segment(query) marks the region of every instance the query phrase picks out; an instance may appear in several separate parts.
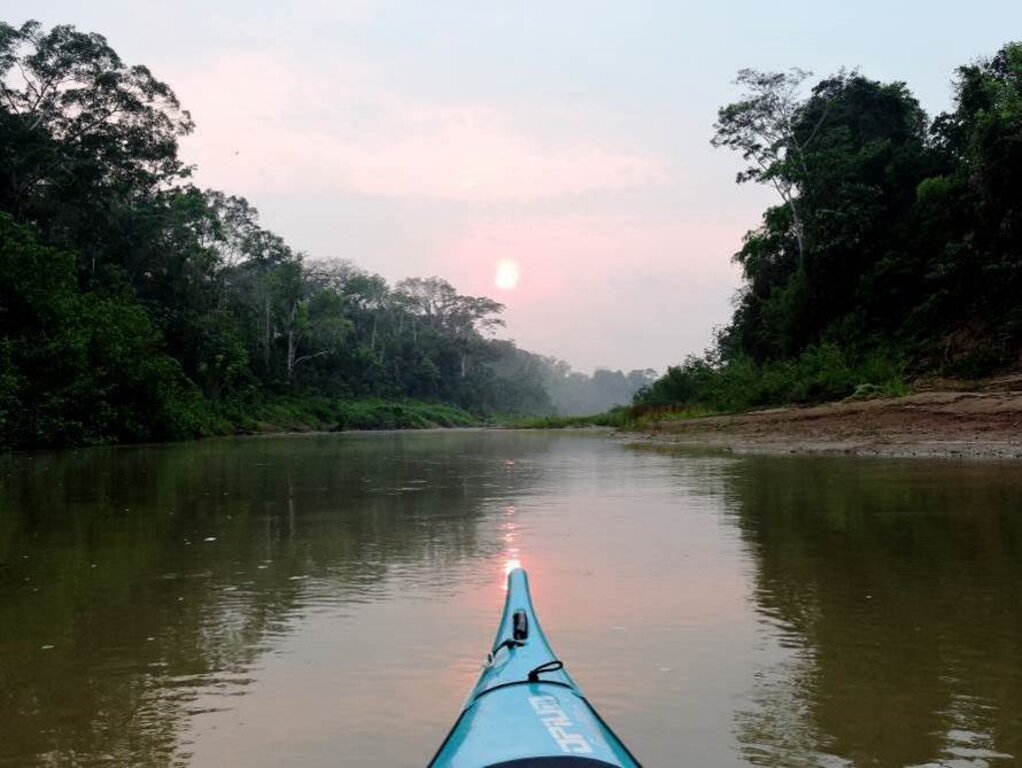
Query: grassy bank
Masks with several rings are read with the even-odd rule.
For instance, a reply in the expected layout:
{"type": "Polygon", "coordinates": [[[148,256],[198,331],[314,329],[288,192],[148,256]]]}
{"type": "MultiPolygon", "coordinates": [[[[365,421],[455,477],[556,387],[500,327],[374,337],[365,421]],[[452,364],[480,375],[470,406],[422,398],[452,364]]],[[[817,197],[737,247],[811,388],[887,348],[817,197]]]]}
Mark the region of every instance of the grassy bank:
{"type": "Polygon", "coordinates": [[[479,418],[454,406],[416,401],[391,401],[378,399],[344,400],[313,396],[279,396],[251,402],[233,402],[212,404],[204,432],[209,435],[244,434],[287,431],[321,431],[416,429],[477,426],[482,423],[479,418]]]}
{"type": "Polygon", "coordinates": [[[688,358],[682,365],[672,367],[651,385],[638,393],[632,406],[616,408],[607,413],[584,416],[548,417],[513,420],[503,426],[518,428],[547,429],[598,426],[641,431],[651,424],[738,413],[772,407],[903,396],[911,392],[905,381],[905,366],[896,356],[877,353],[853,355],[831,343],[810,347],[794,359],[761,364],[742,358],[720,364],[709,356],[688,358]]]}
{"type": "Polygon", "coordinates": [[[524,417],[509,418],[498,422],[497,426],[501,428],[514,429],[550,429],[600,427],[625,428],[631,425],[630,408],[620,407],[604,413],[588,415],[556,416],[524,417]]]}
{"type": "Polygon", "coordinates": [[[638,409],[672,408],[681,411],[702,411],[701,415],[739,412],[757,408],[797,404],[802,405],[836,401],[851,397],[896,396],[907,394],[904,363],[895,355],[875,352],[863,355],[855,355],[833,344],[823,344],[809,348],[793,359],[758,364],[746,358],[738,358],[721,364],[709,357],[689,357],[682,365],[673,367],[635,398],[638,409]]]}
{"type": "Polygon", "coordinates": [[[719,414],[720,412],[703,408],[668,406],[657,407],[632,406],[616,408],[604,413],[588,415],[534,417],[507,420],[498,424],[498,428],[515,429],[561,429],[599,427],[640,431],[655,422],[661,422],[665,420],[684,420],[719,414]]]}

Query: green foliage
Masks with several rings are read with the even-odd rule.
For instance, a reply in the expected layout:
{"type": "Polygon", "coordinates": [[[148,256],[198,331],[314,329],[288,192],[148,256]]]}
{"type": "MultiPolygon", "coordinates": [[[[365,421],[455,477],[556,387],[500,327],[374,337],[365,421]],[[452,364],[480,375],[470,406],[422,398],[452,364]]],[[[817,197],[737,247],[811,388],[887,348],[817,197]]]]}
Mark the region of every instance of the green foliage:
{"type": "Polygon", "coordinates": [[[497,424],[503,428],[520,429],[553,429],[599,427],[625,428],[633,425],[632,409],[623,407],[617,407],[602,413],[588,415],[554,416],[501,419],[497,419],[497,424]]]}
{"type": "Polygon", "coordinates": [[[340,402],[336,429],[345,430],[414,429],[445,427],[465,427],[479,425],[479,420],[463,410],[450,406],[417,402],[392,403],[379,401],[340,402]]]}
{"type": "Polygon", "coordinates": [[[101,35],[83,33],[66,24],[44,31],[38,22],[30,21],[19,28],[0,22],[0,164],[0,208],[38,227],[47,242],[82,251],[82,269],[94,275],[106,267],[117,248],[111,240],[120,234],[122,221],[117,203],[127,197],[143,199],[186,172],[177,155],[177,140],[193,128],[188,114],[182,111],[171,89],[142,66],[126,66],[101,35]]]}
{"type": "Polygon", "coordinates": [[[461,409],[448,405],[410,400],[392,401],[377,399],[346,400],[312,395],[285,395],[268,397],[261,395],[256,397],[218,402],[206,423],[205,434],[256,433],[278,431],[335,431],[358,430],[414,429],[478,426],[481,422],[479,418],[461,409]]]}
{"type": "Polygon", "coordinates": [[[405,279],[394,286],[347,263],[312,262],[259,224],[257,211],[244,199],[188,185],[189,172],[178,156],[178,140],[194,127],[170,88],[142,66],[125,65],[103,37],[64,25],[45,30],[35,21],[17,27],[0,22],[0,426],[0,446],[66,445],[110,441],[164,439],[260,428],[411,427],[473,423],[473,414],[550,412],[551,406],[541,375],[549,361],[492,338],[504,306],[488,298],[463,295],[439,277],[405,279]],[[405,403],[411,399],[448,403],[451,407],[405,403]]]}
{"type": "Polygon", "coordinates": [[[905,370],[977,377],[1022,365],[1022,149],[1022,44],[1009,43],[992,59],[958,69],[955,110],[929,121],[904,83],[880,83],[846,71],[822,80],[803,98],[797,94],[805,72],[772,74],[743,69],[738,82],[747,90],[740,101],[721,109],[713,144],[738,151],[750,165],[737,180],[771,184],[784,204],[765,211],[761,228],[749,233],[735,259],[743,269],[744,285],[731,321],[720,333],[716,348],[705,358],[690,358],[640,393],[635,402],[644,407],[701,406],[723,411],[781,403],[903,393],[905,370]]]}
{"type": "Polygon", "coordinates": [[[0,340],[4,374],[0,380],[0,443],[9,445],[80,444],[106,440],[138,440],[176,438],[193,434],[197,427],[197,395],[182,374],[177,362],[161,353],[161,337],[140,305],[127,296],[79,293],[74,276],[74,260],[70,254],[39,245],[31,231],[0,212],[0,340]]]}
{"type": "Polygon", "coordinates": [[[796,358],[759,364],[747,357],[731,359],[722,363],[707,357],[689,357],[682,365],[669,368],[666,374],[636,396],[637,416],[649,409],[680,408],[686,411],[727,413],[759,407],[789,403],[807,404],[847,398],[867,386],[887,396],[905,394],[903,367],[896,359],[876,352],[855,358],[832,343],[807,348],[796,358]]]}
{"type": "Polygon", "coordinates": [[[770,184],[781,197],[735,256],[746,279],[735,313],[710,356],[690,359],[651,384],[649,372],[574,374],[563,364],[493,338],[504,306],[486,297],[465,296],[440,277],[412,278],[393,285],[346,262],[313,262],[260,224],[256,210],[243,198],[191,186],[177,146],[193,125],[171,90],[144,67],[126,65],[100,35],[30,22],[18,27],[0,23],[0,446],[29,446],[172,438],[273,425],[316,428],[463,424],[468,419],[593,411],[624,401],[639,387],[642,407],[728,410],[787,401],[812,401],[902,388],[903,368],[980,375],[1020,363],[1022,349],[1022,210],[1018,193],[1022,163],[1022,45],[1009,43],[994,58],[958,69],[955,110],[930,122],[903,83],[878,83],[855,73],[840,72],[800,95],[807,73],[740,72],[745,98],[720,110],[713,144],[740,151],[747,164],[737,180],[770,184]]]}

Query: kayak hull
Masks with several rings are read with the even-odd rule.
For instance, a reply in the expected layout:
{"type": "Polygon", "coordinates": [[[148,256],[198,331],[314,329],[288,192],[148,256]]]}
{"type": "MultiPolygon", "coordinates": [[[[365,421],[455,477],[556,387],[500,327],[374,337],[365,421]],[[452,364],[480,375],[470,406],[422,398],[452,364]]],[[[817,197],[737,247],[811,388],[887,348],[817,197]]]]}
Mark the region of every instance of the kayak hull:
{"type": "Polygon", "coordinates": [[[507,601],[491,655],[459,718],[431,763],[430,768],[538,768],[549,765],[557,768],[638,767],[638,763],[583,696],[579,688],[554,655],[540,627],[532,605],[527,576],[523,570],[517,568],[509,574],[507,601]]]}

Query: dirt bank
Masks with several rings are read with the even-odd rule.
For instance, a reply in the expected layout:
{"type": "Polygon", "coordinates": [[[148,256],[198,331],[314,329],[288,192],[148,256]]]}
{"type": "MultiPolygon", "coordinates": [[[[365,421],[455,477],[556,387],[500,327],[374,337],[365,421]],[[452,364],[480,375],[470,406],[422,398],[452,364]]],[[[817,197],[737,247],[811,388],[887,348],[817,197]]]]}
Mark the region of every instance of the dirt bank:
{"type": "Polygon", "coordinates": [[[714,446],[742,452],[835,453],[861,455],[990,458],[1022,458],[1022,375],[971,385],[971,391],[925,391],[905,397],[834,403],[819,406],[780,408],[726,416],[656,421],[643,433],[643,438],[703,446],[714,446]]]}

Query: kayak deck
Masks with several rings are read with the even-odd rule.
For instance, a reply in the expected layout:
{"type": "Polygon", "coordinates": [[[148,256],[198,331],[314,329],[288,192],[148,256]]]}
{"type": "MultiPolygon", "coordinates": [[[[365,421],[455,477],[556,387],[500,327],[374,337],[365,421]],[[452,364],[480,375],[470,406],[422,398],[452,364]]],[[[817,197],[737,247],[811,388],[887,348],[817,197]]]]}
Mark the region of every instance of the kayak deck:
{"type": "Polygon", "coordinates": [[[584,697],[579,688],[553,653],[540,627],[533,608],[525,570],[515,569],[509,573],[507,597],[494,645],[486,664],[457,721],[430,764],[431,768],[557,768],[609,766],[613,768],[637,768],[639,764],[584,697]]]}

